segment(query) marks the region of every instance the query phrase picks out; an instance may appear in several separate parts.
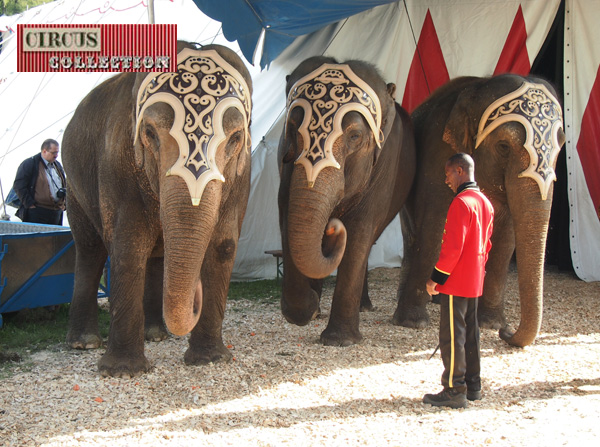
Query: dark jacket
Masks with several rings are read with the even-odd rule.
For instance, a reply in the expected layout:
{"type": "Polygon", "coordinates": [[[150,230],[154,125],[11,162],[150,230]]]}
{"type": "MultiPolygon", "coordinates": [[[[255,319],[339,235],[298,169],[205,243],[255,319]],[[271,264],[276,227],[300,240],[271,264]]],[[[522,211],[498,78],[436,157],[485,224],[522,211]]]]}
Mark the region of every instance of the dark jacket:
{"type": "MultiPolygon", "coordinates": [[[[21,205],[17,211],[16,215],[22,219],[24,215],[24,210],[36,204],[35,199],[35,187],[39,172],[40,161],[43,163],[41,152],[33,156],[24,160],[19,167],[13,184],[13,188],[21,201],[21,205]]],[[[61,164],[56,160],[56,165],[60,172],[63,179],[65,178],[64,170],[61,164]]]]}

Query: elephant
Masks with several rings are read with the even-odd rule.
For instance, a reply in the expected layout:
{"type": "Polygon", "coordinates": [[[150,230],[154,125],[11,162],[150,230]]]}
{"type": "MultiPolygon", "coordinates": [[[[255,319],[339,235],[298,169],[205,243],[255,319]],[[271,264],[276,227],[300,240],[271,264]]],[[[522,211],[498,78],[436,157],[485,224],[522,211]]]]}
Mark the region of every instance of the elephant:
{"type": "Polygon", "coordinates": [[[543,301],[543,281],[545,246],[551,207],[556,160],[565,139],[561,107],[553,87],[545,80],[532,76],[525,77],[509,74],[492,77],[461,77],[450,81],[433,92],[411,115],[415,129],[417,149],[417,174],[414,187],[401,214],[405,247],[397,305],[393,318],[393,324],[420,329],[430,323],[425,304],[431,300],[424,285],[432,272],[439,253],[446,213],[453,196],[444,180],[444,165],[453,153],[462,152],[470,154],[474,158],[476,180],[482,191],[491,201],[495,210],[495,218],[492,245],[487,264],[483,295],[480,300],[478,316],[482,328],[500,329],[499,336],[511,345],[523,347],[534,342],[541,325],[543,301]],[[503,293],[509,265],[516,250],[521,313],[517,331],[507,324],[504,309],[503,293]]]}
{"type": "Polygon", "coordinates": [[[110,262],[110,327],[106,350],[98,362],[98,369],[103,376],[132,377],[148,372],[150,364],[144,353],[144,339],[159,341],[171,334],[182,336],[191,332],[184,360],[188,366],[228,360],[232,357],[222,340],[222,327],[230,279],[250,188],[250,131],[252,83],[246,66],[234,51],[219,45],[202,46],[178,41],[177,71],[168,73],[120,73],[94,88],[80,103],[65,131],[63,141],[63,159],[67,177],[68,214],[76,250],[74,291],[70,309],[67,343],[73,348],[90,349],[101,347],[102,341],[98,329],[97,289],[107,257],[110,262]]]}
{"type": "Polygon", "coordinates": [[[332,346],[349,346],[360,342],[359,311],[373,308],[368,296],[367,279],[368,256],[372,246],[403,205],[413,182],[416,168],[416,160],[413,130],[408,113],[395,102],[395,85],[385,83],[375,67],[363,61],[351,60],[341,63],[332,58],[318,56],[304,60],[287,78],[287,116],[278,151],[280,175],[278,199],[283,258],[283,275],[281,308],[284,318],[293,325],[306,325],[320,313],[320,301],[323,279],[338,269],[328,325],[319,336],[322,344],[332,346]]]}

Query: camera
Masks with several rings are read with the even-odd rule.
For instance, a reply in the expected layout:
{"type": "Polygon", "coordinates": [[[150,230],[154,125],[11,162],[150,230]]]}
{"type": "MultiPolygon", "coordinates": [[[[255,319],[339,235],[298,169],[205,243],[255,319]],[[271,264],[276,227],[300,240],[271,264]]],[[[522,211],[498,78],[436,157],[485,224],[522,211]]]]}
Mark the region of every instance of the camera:
{"type": "Polygon", "coordinates": [[[58,188],[57,193],[56,193],[58,198],[65,198],[66,196],[66,189],[64,188],[58,188]]]}

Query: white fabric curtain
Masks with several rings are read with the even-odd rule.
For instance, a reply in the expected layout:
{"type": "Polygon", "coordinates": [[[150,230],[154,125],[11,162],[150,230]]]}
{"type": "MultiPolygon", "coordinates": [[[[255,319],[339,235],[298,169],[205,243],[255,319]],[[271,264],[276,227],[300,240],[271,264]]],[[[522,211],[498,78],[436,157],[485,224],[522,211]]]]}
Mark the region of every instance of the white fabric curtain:
{"type": "Polygon", "coordinates": [[[567,142],[568,193],[570,208],[570,242],[573,266],[578,277],[586,281],[600,281],[600,27],[600,0],[567,0],[565,16],[565,44],[564,65],[565,119],[567,142]]]}

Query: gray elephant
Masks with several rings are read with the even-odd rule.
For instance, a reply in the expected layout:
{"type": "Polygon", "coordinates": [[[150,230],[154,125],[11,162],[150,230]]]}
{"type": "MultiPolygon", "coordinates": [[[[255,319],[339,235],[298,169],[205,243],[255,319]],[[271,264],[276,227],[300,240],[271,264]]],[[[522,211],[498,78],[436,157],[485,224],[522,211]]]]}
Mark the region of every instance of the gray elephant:
{"type": "Polygon", "coordinates": [[[562,110],[551,85],[540,78],[502,75],[490,78],[465,77],[456,79],[439,88],[412,113],[417,145],[418,170],[414,188],[402,214],[403,232],[405,236],[405,261],[402,267],[398,306],[393,317],[394,324],[411,327],[425,327],[429,321],[425,305],[431,298],[426,294],[425,284],[431,273],[439,253],[445,215],[453,195],[444,182],[444,166],[447,159],[456,152],[465,152],[473,156],[476,166],[476,180],[495,208],[495,217],[492,247],[486,267],[484,290],[478,313],[481,327],[500,329],[500,336],[511,345],[525,346],[533,342],[541,325],[543,301],[543,281],[545,246],[551,207],[556,158],[564,142],[562,110]],[[504,312],[503,293],[509,265],[516,248],[521,308],[521,322],[516,332],[507,326],[504,312]]]}
{"type": "Polygon", "coordinates": [[[71,347],[85,349],[101,346],[97,320],[97,289],[106,259],[110,257],[111,278],[110,305],[111,321],[107,349],[97,365],[103,376],[135,376],[147,371],[150,365],[144,354],[144,339],[159,340],[167,337],[167,329],[176,336],[192,332],[184,358],[186,364],[199,364],[228,359],[232,356],[223,344],[221,332],[230,278],[250,187],[250,123],[252,86],[249,72],[235,52],[216,44],[203,47],[178,41],[177,71],[172,73],[124,73],[111,78],[93,90],[82,100],[65,132],[63,140],[63,158],[68,180],[67,190],[69,219],[76,248],[75,285],[71,307],[67,340],[71,347]]]}
{"type": "Polygon", "coordinates": [[[366,272],[370,248],[404,204],[413,181],[416,167],[413,131],[409,116],[394,100],[395,84],[386,84],[372,65],[359,61],[348,61],[342,64],[331,58],[315,57],[303,61],[287,79],[287,118],[278,153],[281,178],[278,198],[284,269],[281,305],[283,316],[293,324],[306,325],[319,313],[322,279],[338,269],[329,322],[320,339],[324,345],[349,346],[362,340],[359,328],[359,308],[370,308],[366,286],[366,272]]]}

